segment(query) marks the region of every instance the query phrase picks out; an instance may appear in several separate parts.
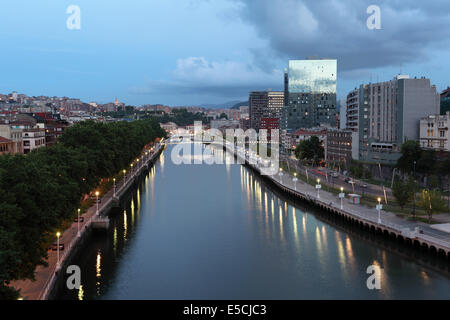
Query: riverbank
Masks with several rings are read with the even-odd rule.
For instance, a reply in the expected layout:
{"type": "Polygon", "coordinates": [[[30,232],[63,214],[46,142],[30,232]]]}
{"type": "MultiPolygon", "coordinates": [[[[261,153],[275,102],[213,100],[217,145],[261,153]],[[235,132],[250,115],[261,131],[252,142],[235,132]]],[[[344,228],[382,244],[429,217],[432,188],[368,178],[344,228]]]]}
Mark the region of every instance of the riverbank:
{"type": "Polygon", "coordinates": [[[75,253],[89,235],[93,224],[103,219],[102,217],[108,212],[110,208],[117,205],[121,196],[133,185],[135,181],[161,153],[167,145],[159,142],[152,151],[144,151],[139,158],[141,160],[128,171],[121,184],[117,185],[99,198],[101,201],[97,209],[96,203],[88,209],[84,215],[84,221],[79,223],[80,229],[78,234],[78,223],[74,222],[71,226],[62,233],[60,237],[60,243],[65,245],[65,249],[60,253],[59,264],[56,251],[49,251],[47,262],[47,267],[41,265],[36,268],[35,277],[35,281],[27,280],[16,281],[11,284],[14,288],[19,289],[22,299],[29,300],[45,300],[49,298],[54,287],[66,265],[70,260],[71,256],[75,253]]]}
{"type": "Polygon", "coordinates": [[[383,211],[380,212],[381,222],[378,221],[378,211],[374,208],[365,207],[361,205],[350,204],[346,198],[342,203],[342,206],[339,198],[335,195],[322,189],[318,192],[316,188],[300,180],[294,181],[294,177],[288,173],[280,171],[278,174],[270,176],[266,175],[261,175],[261,169],[263,166],[253,155],[251,162],[250,157],[241,150],[235,149],[234,144],[226,144],[225,149],[236,156],[259,175],[268,180],[278,188],[287,194],[320,208],[332,215],[337,216],[368,231],[389,237],[406,243],[415,248],[427,251],[434,255],[440,255],[450,260],[450,234],[433,229],[429,226],[423,223],[419,222],[408,221],[398,217],[394,213],[383,211]],[[421,229],[423,233],[417,232],[421,229]]]}

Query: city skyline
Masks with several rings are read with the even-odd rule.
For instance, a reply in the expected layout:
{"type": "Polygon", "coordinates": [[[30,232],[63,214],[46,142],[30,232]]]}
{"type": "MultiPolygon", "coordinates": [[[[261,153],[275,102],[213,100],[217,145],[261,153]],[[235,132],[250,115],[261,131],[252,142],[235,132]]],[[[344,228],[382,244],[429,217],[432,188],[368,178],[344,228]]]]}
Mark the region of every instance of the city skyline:
{"type": "Polygon", "coordinates": [[[170,1],[144,3],[132,0],[125,5],[117,1],[110,1],[107,6],[86,1],[77,1],[80,11],[80,30],[67,29],[66,20],[71,16],[66,11],[71,3],[65,2],[56,5],[49,0],[37,3],[11,2],[3,4],[3,10],[22,14],[6,16],[0,23],[4,43],[8,44],[0,54],[3,62],[3,71],[0,80],[0,91],[4,93],[15,91],[32,95],[65,96],[79,98],[84,101],[110,102],[117,98],[127,104],[136,105],[160,103],[171,105],[190,105],[215,104],[238,100],[245,101],[251,91],[283,88],[283,70],[287,67],[289,59],[304,59],[308,56],[338,59],[338,99],[343,99],[353,89],[362,83],[385,81],[400,73],[429,78],[440,92],[449,85],[445,76],[450,69],[444,62],[449,50],[448,15],[440,11],[441,0],[428,2],[410,1],[407,5],[394,1],[379,1],[381,12],[381,30],[371,30],[366,27],[368,1],[347,1],[339,3],[324,0],[313,4],[294,0],[276,1],[271,7],[269,1],[224,0],[211,2],[198,0],[174,3],[170,1]],[[322,16],[334,7],[335,16],[332,20],[322,16]],[[280,19],[287,22],[281,25],[276,23],[280,19]]]}

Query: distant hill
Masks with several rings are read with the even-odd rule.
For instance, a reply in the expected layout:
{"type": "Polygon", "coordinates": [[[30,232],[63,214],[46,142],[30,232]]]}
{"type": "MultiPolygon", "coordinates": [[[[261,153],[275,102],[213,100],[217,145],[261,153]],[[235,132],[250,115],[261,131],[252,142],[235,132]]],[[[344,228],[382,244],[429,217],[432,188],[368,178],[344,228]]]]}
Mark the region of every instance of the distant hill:
{"type": "Polygon", "coordinates": [[[243,101],[245,102],[241,102],[237,103],[230,108],[232,109],[238,109],[242,106],[248,106],[248,101],[243,101]]]}
{"type": "Polygon", "coordinates": [[[229,101],[231,102],[227,102],[220,104],[204,104],[198,105],[201,107],[212,109],[228,109],[234,106],[238,103],[240,103],[240,101],[229,101]]]}

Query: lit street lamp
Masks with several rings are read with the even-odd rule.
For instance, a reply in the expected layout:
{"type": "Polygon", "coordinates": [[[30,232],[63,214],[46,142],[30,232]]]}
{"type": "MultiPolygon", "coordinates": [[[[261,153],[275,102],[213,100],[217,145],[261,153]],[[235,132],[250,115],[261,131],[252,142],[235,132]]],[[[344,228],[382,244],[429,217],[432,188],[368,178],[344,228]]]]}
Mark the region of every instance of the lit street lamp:
{"type": "Polygon", "coordinates": [[[297,191],[297,185],[298,177],[297,179],[297,174],[295,171],[293,180],[295,184],[295,191],[297,191]]]}
{"type": "Polygon", "coordinates": [[[126,171],[124,168],[123,172],[124,178],[124,185],[126,182],[126,171]]]}
{"type": "Polygon", "coordinates": [[[97,191],[95,192],[97,205],[96,206],[96,213],[98,216],[99,208],[99,202],[98,200],[99,192],[97,191]]]}
{"type": "Polygon", "coordinates": [[[339,192],[340,203],[340,207],[342,211],[343,208],[343,200],[345,197],[344,188],[342,187],[340,188],[341,192],[340,194],[339,192]]]}
{"type": "Polygon", "coordinates": [[[80,237],[80,210],[82,209],[78,208],[78,218],[77,222],[78,228],[77,236],[80,237]]]}
{"type": "Polygon", "coordinates": [[[114,198],[116,195],[116,180],[117,179],[113,178],[114,188],[114,198]]]}
{"type": "Polygon", "coordinates": [[[382,208],[381,199],[379,196],[378,201],[378,206],[377,204],[376,208],[378,212],[378,224],[381,224],[381,212],[382,208]]]}
{"type": "Polygon", "coordinates": [[[321,187],[322,187],[320,183],[320,179],[318,177],[316,186],[317,192],[317,198],[320,199],[320,191],[321,187]]]}
{"type": "Polygon", "coordinates": [[[60,248],[59,239],[61,234],[59,233],[61,232],[57,232],[56,237],[57,235],[57,271],[60,267],[60,257],[59,259],[60,255],[59,252],[60,248]]]}

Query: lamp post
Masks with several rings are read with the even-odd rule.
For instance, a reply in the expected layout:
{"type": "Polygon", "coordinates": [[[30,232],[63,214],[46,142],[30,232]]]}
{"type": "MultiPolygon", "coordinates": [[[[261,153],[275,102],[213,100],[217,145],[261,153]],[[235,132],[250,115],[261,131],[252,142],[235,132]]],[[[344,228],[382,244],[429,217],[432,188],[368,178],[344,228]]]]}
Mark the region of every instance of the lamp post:
{"type": "Polygon", "coordinates": [[[295,185],[295,191],[297,191],[297,185],[298,177],[297,179],[297,174],[295,171],[293,181],[295,185]]]}
{"type": "Polygon", "coordinates": [[[124,178],[124,186],[126,182],[126,171],[124,168],[123,172],[124,178]]]}
{"type": "Polygon", "coordinates": [[[131,169],[131,173],[133,173],[133,164],[130,165],[131,169]]]}
{"type": "Polygon", "coordinates": [[[281,167],[280,170],[279,174],[280,180],[280,185],[282,182],[283,170],[281,167]]]}
{"type": "Polygon", "coordinates": [[[113,178],[114,188],[114,195],[113,195],[115,198],[116,194],[116,180],[117,179],[113,178]]]}
{"type": "Polygon", "coordinates": [[[416,185],[415,187],[416,182],[415,173],[416,161],[414,161],[413,166],[413,175],[414,187],[413,204],[413,216],[415,219],[415,214],[416,198],[416,185]]]}
{"type": "Polygon", "coordinates": [[[340,208],[342,211],[343,207],[343,200],[345,197],[344,188],[342,187],[340,188],[341,192],[339,193],[340,203],[340,208]]]}
{"type": "Polygon", "coordinates": [[[355,190],[354,186],[355,182],[352,180],[348,182],[352,184],[352,188],[354,194],[355,192],[355,190]]]}
{"type": "Polygon", "coordinates": [[[98,216],[99,210],[99,203],[98,199],[99,193],[98,191],[95,192],[96,198],[96,204],[97,202],[96,209],[96,213],[98,216]]]}
{"type": "Polygon", "coordinates": [[[309,182],[309,179],[308,170],[306,167],[306,172],[307,182],[309,182]]]}
{"type": "Polygon", "coordinates": [[[317,192],[317,198],[320,199],[320,191],[321,187],[320,180],[318,177],[316,186],[317,192]]]}
{"type": "Polygon", "coordinates": [[[58,271],[60,267],[60,257],[59,252],[60,248],[59,239],[61,234],[59,233],[61,232],[57,232],[56,237],[57,235],[57,266],[56,266],[58,271]]]}
{"type": "Polygon", "coordinates": [[[378,212],[378,224],[381,224],[381,212],[382,208],[381,199],[379,196],[378,201],[378,206],[377,204],[376,208],[378,212]]]}
{"type": "Polygon", "coordinates": [[[77,222],[79,223],[77,223],[78,229],[77,236],[80,237],[80,210],[82,209],[78,208],[78,218],[77,222]]]}

